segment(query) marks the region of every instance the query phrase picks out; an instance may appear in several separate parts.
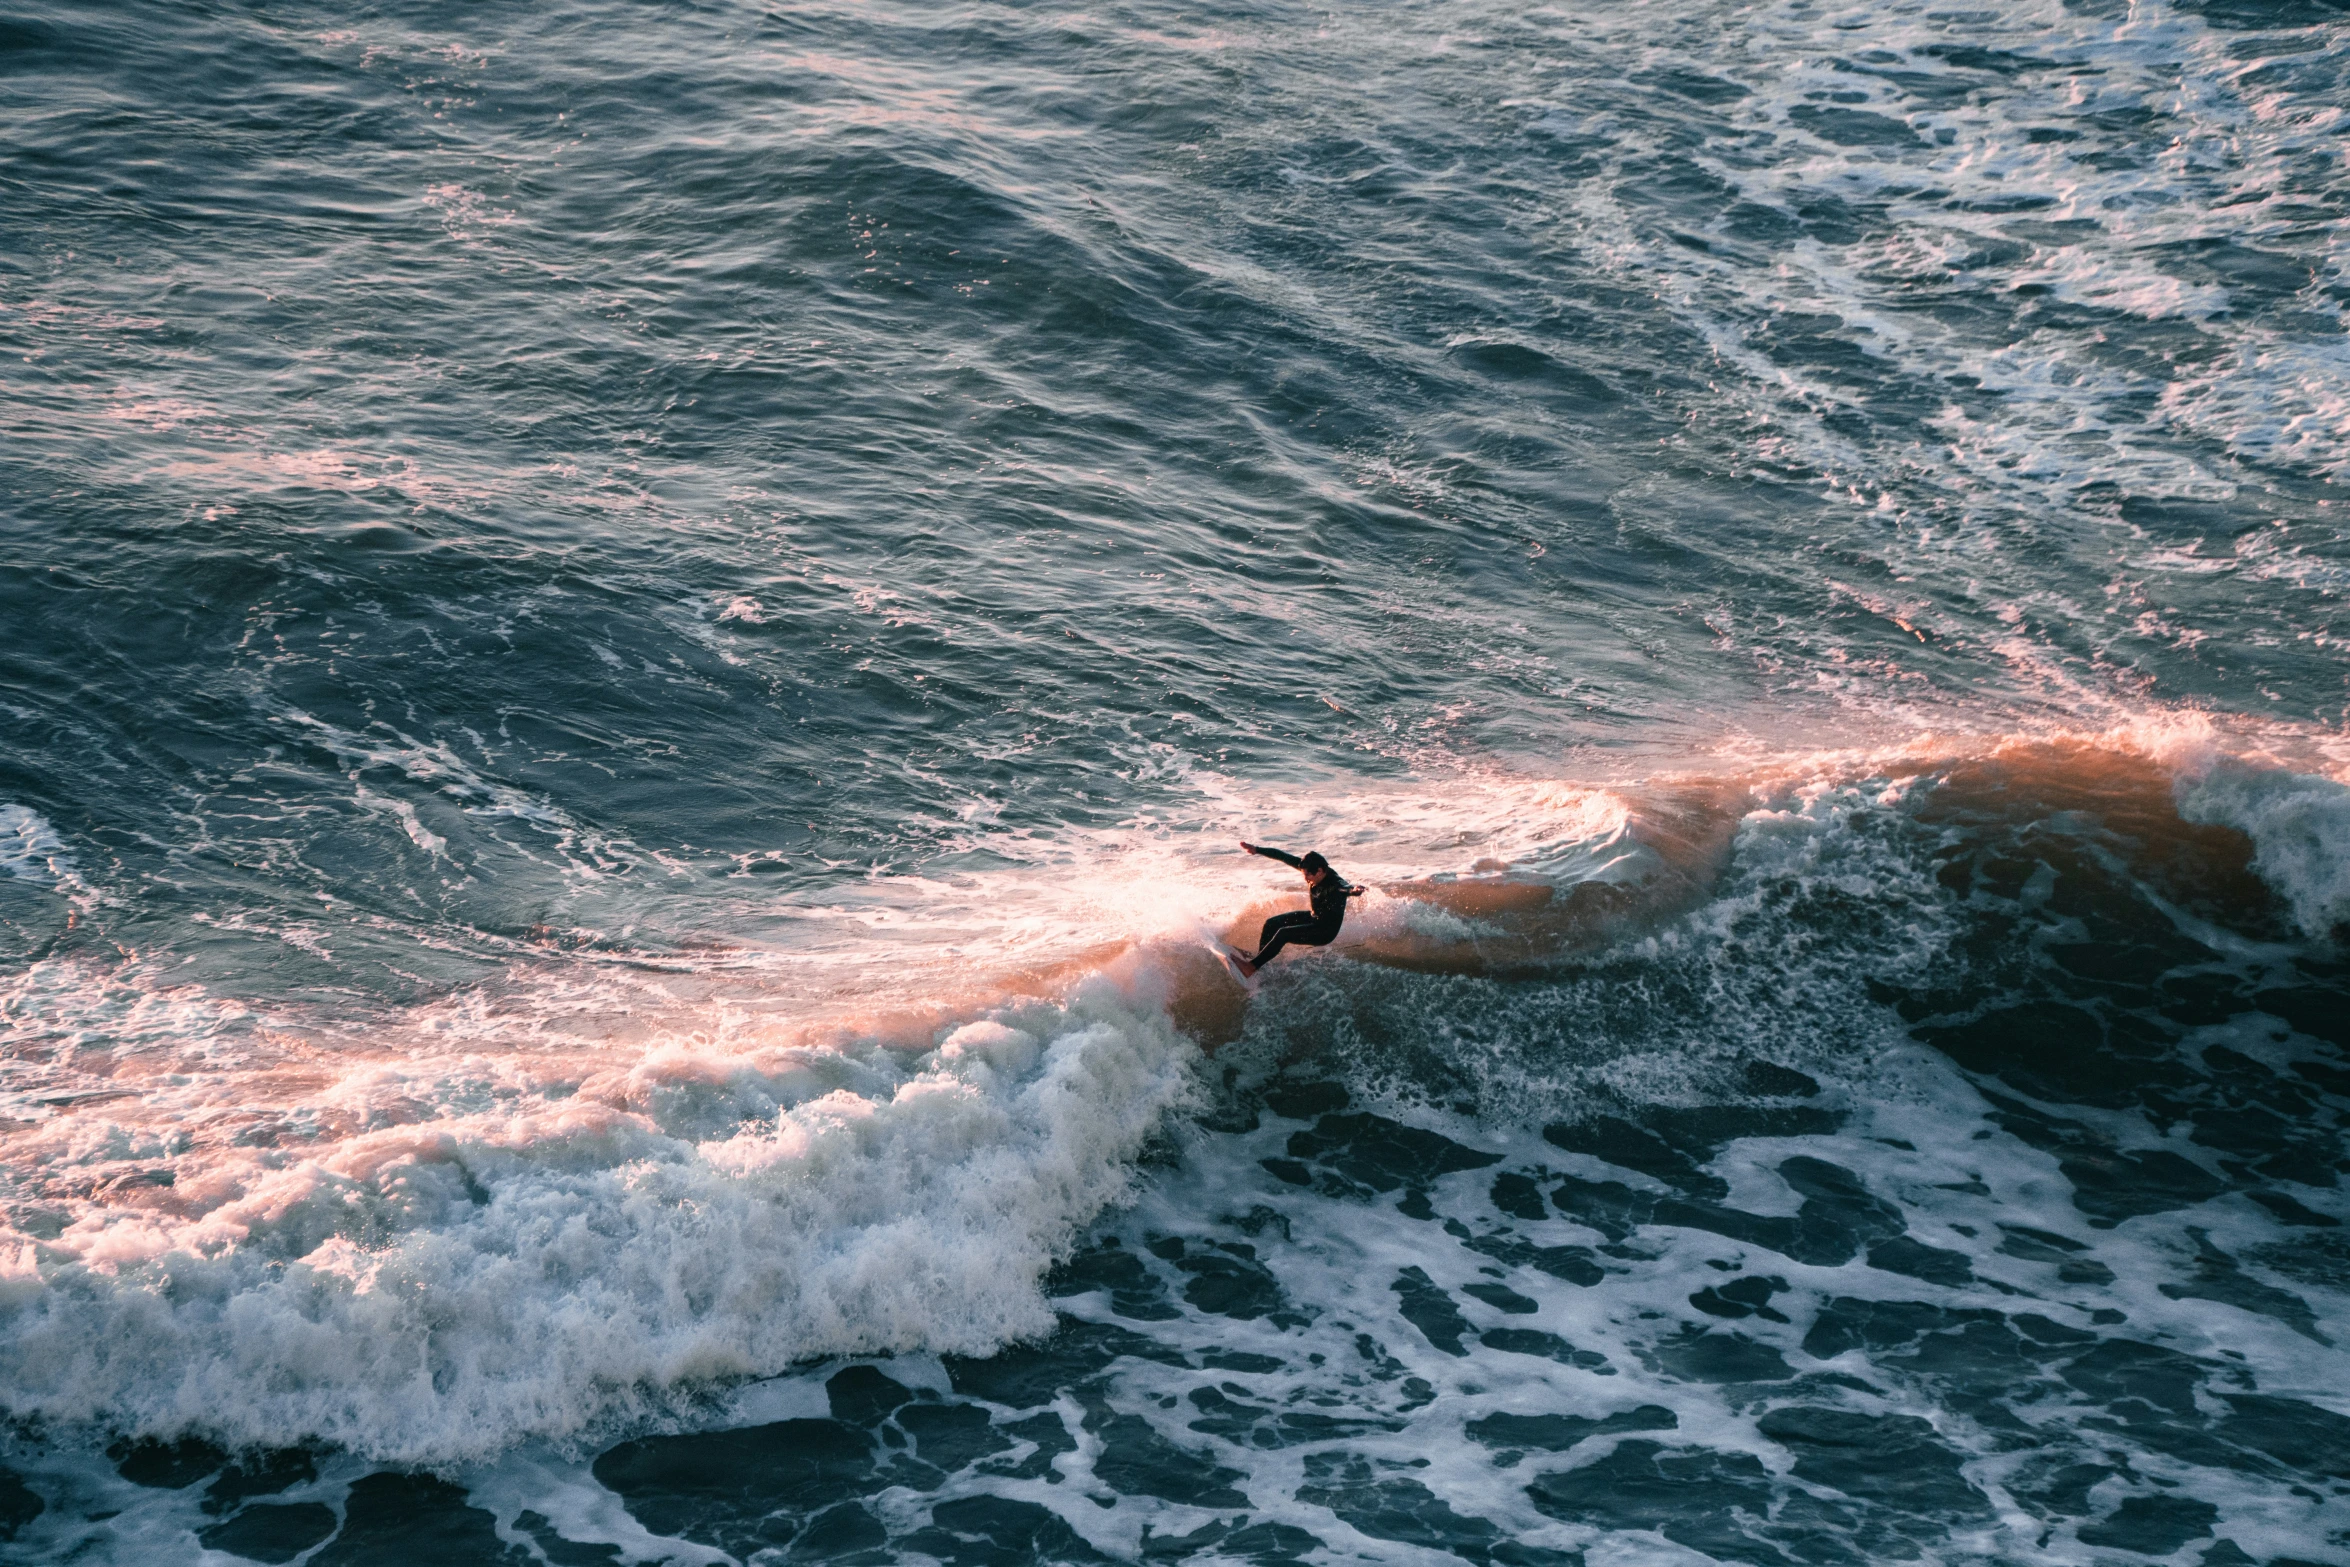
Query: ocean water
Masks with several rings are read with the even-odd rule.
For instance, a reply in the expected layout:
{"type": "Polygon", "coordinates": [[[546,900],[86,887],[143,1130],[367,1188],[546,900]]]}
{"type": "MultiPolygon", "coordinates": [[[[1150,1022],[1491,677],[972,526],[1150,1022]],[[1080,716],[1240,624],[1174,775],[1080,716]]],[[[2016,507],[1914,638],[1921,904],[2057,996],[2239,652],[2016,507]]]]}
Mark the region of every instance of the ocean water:
{"type": "Polygon", "coordinates": [[[1178,3],[8,4],[0,45],[0,1557],[29,1564],[1403,1563],[1407,1564],[2350,1563],[2350,195],[2350,14],[2323,0],[1178,3]],[[1240,838],[1323,852],[1367,892],[1332,948],[1286,955],[1245,991],[1211,955],[1303,892],[1240,838]]]}

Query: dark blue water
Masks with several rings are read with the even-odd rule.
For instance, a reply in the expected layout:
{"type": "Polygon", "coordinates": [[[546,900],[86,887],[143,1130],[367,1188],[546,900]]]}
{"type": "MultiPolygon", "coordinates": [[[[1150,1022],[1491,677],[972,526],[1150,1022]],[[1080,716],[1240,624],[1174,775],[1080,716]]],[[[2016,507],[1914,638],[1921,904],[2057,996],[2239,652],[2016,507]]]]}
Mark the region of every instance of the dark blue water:
{"type": "Polygon", "coordinates": [[[1418,1563],[2350,1562],[2350,1161],[2350,664],[2349,16],[2322,0],[1861,6],[620,6],[10,7],[0,30],[0,1552],[31,1563],[1398,1562],[1418,1563]],[[1323,852],[1368,891],[1333,947],[1285,956],[1244,991],[1209,953],[1304,895],[1240,838],[1323,852]]]}

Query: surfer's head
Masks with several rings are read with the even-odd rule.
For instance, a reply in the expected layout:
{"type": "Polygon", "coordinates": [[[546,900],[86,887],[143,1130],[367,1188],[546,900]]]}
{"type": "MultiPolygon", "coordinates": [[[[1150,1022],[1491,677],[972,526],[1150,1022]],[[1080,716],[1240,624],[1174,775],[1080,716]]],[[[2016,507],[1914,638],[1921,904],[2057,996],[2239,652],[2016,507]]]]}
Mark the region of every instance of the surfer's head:
{"type": "Polygon", "coordinates": [[[1304,872],[1309,878],[1318,878],[1329,871],[1328,861],[1317,851],[1310,851],[1302,857],[1301,865],[1304,872]]]}

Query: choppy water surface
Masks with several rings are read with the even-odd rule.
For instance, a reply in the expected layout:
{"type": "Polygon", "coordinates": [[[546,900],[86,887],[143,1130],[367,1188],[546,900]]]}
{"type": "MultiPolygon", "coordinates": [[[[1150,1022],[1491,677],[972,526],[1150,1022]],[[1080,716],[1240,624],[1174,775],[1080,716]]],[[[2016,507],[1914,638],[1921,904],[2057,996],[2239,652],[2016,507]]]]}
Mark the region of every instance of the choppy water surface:
{"type": "Polygon", "coordinates": [[[0,497],[0,1543],[27,1563],[1261,1562],[1689,1563],[2350,1562],[2350,974],[2350,577],[2349,16],[2317,0],[1980,5],[621,6],[15,9],[0,15],[0,497]],[[1323,851],[1371,892],[1335,948],[1284,960],[1244,994],[1204,950],[1299,898],[1239,837],[1323,851]]]}

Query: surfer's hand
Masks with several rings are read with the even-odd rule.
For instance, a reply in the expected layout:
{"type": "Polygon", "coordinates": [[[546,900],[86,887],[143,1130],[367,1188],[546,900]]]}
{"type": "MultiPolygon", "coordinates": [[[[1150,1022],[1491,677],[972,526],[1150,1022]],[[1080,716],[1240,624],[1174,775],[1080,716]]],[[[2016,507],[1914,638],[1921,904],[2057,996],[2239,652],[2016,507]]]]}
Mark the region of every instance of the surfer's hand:
{"type": "Polygon", "coordinates": [[[1258,847],[1242,839],[1240,846],[1244,852],[1253,855],[1258,852],[1258,847]]]}

